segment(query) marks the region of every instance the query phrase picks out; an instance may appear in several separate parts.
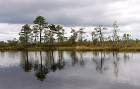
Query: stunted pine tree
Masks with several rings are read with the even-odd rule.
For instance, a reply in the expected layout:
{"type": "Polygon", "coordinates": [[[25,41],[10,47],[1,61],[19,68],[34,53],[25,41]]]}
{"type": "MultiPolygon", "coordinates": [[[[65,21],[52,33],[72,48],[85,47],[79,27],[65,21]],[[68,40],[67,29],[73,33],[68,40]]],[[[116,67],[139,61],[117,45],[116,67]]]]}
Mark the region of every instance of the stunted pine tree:
{"type": "Polygon", "coordinates": [[[26,45],[26,47],[29,40],[31,32],[32,31],[29,25],[28,24],[24,24],[26,25],[22,26],[21,32],[18,34],[20,35],[19,39],[21,42],[22,43],[26,45]]]}
{"type": "Polygon", "coordinates": [[[38,38],[39,32],[38,28],[37,30],[38,26],[39,25],[34,25],[32,29],[32,33],[33,35],[32,36],[34,40],[34,43],[36,43],[38,38]]]}
{"type": "Polygon", "coordinates": [[[117,21],[114,21],[113,26],[113,33],[112,38],[113,42],[112,46],[114,47],[115,46],[115,42],[119,41],[119,37],[118,32],[119,31],[117,21]]]}
{"type": "Polygon", "coordinates": [[[42,31],[49,26],[46,26],[49,24],[45,21],[46,19],[42,16],[37,16],[35,20],[32,22],[37,26],[35,26],[38,31],[39,31],[39,36],[40,34],[39,39],[40,37],[40,44],[42,41],[42,31]]]}
{"type": "Polygon", "coordinates": [[[53,44],[55,39],[54,36],[57,32],[56,26],[57,25],[51,24],[47,27],[49,27],[49,42],[52,46],[53,44]]]}
{"type": "Polygon", "coordinates": [[[97,43],[98,39],[97,35],[98,37],[98,34],[94,31],[91,32],[92,39],[92,43],[95,44],[97,43]]]}
{"type": "Polygon", "coordinates": [[[63,26],[59,25],[56,26],[57,34],[56,32],[57,36],[57,39],[59,43],[64,41],[65,36],[64,38],[64,36],[65,32],[63,26]]]}
{"type": "Polygon", "coordinates": [[[103,44],[104,40],[103,32],[108,29],[104,27],[103,28],[100,24],[99,27],[94,28],[96,34],[97,34],[100,41],[101,45],[103,44]]]}
{"type": "Polygon", "coordinates": [[[85,38],[83,36],[86,32],[85,33],[84,28],[81,28],[77,31],[78,35],[78,40],[80,44],[83,42],[83,38],[85,38]]]}
{"type": "Polygon", "coordinates": [[[69,39],[69,43],[74,44],[76,44],[76,40],[77,40],[78,33],[75,29],[71,28],[71,32],[72,34],[69,39]]]}
{"type": "Polygon", "coordinates": [[[122,38],[125,46],[126,45],[127,45],[130,39],[131,34],[130,36],[130,34],[125,34],[127,33],[123,34],[123,38],[122,38]]]}

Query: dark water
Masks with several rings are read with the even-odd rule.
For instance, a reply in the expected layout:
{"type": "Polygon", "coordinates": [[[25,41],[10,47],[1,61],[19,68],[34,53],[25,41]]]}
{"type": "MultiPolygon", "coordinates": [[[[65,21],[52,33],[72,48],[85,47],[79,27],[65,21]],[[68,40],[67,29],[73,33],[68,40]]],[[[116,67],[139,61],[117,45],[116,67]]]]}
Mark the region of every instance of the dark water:
{"type": "Polygon", "coordinates": [[[39,52],[0,52],[0,89],[140,89],[140,53],[129,53],[119,52],[121,53],[115,52],[86,52],[64,51],[53,51],[41,52],[37,51],[39,52]]]}

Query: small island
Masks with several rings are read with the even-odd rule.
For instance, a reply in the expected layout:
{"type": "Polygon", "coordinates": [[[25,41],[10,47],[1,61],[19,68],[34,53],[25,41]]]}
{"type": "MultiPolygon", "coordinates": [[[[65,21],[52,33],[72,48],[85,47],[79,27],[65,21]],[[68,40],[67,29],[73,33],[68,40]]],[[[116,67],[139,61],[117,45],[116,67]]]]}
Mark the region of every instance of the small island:
{"type": "Polygon", "coordinates": [[[86,38],[85,34],[87,33],[83,30],[86,28],[81,28],[77,29],[71,28],[70,36],[66,36],[67,30],[61,25],[49,24],[43,16],[37,16],[31,25],[27,24],[23,25],[19,33],[19,39],[14,38],[13,40],[8,40],[7,42],[1,41],[0,44],[0,49],[1,51],[10,50],[25,50],[32,51],[39,50],[37,51],[48,50],[67,50],[86,51],[140,51],[140,41],[137,39],[131,39],[131,35],[126,33],[125,33],[121,36],[120,37],[118,33],[120,29],[119,28],[117,21],[114,21],[114,22],[111,28],[112,30],[111,35],[107,35],[108,28],[101,25],[100,24],[97,28],[96,26],[91,33],[88,33],[89,36],[90,34],[91,39],[86,38]]]}

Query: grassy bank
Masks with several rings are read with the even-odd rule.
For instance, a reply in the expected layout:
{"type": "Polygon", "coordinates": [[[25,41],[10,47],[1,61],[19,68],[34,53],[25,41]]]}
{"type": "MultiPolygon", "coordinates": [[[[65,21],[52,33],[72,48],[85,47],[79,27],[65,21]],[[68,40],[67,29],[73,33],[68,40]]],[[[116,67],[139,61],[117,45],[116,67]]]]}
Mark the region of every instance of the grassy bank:
{"type": "Polygon", "coordinates": [[[0,47],[0,51],[16,50],[20,50],[23,51],[21,50],[36,51],[46,51],[51,50],[66,51],[140,51],[140,46],[135,46],[137,47],[132,46],[128,47],[122,47],[118,46],[117,48],[117,46],[115,47],[101,46],[75,46],[77,45],[69,46],[71,45],[67,46],[55,46],[57,45],[51,46],[47,46],[37,45],[35,46],[31,45],[27,47],[21,46],[6,46],[0,47]]]}

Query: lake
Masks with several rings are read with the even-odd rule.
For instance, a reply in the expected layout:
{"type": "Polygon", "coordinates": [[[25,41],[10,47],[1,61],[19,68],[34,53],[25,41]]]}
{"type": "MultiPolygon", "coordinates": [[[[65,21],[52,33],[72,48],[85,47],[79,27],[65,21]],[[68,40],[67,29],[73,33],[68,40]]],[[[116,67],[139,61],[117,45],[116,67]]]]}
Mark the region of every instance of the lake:
{"type": "Polygon", "coordinates": [[[0,52],[0,89],[140,89],[140,53],[136,52],[137,53],[131,52],[95,52],[89,51],[91,52],[69,51],[34,51],[30,52],[24,51],[20,51],[12,52],[14,51],[11,51],[7,52],[0,52]]]}

